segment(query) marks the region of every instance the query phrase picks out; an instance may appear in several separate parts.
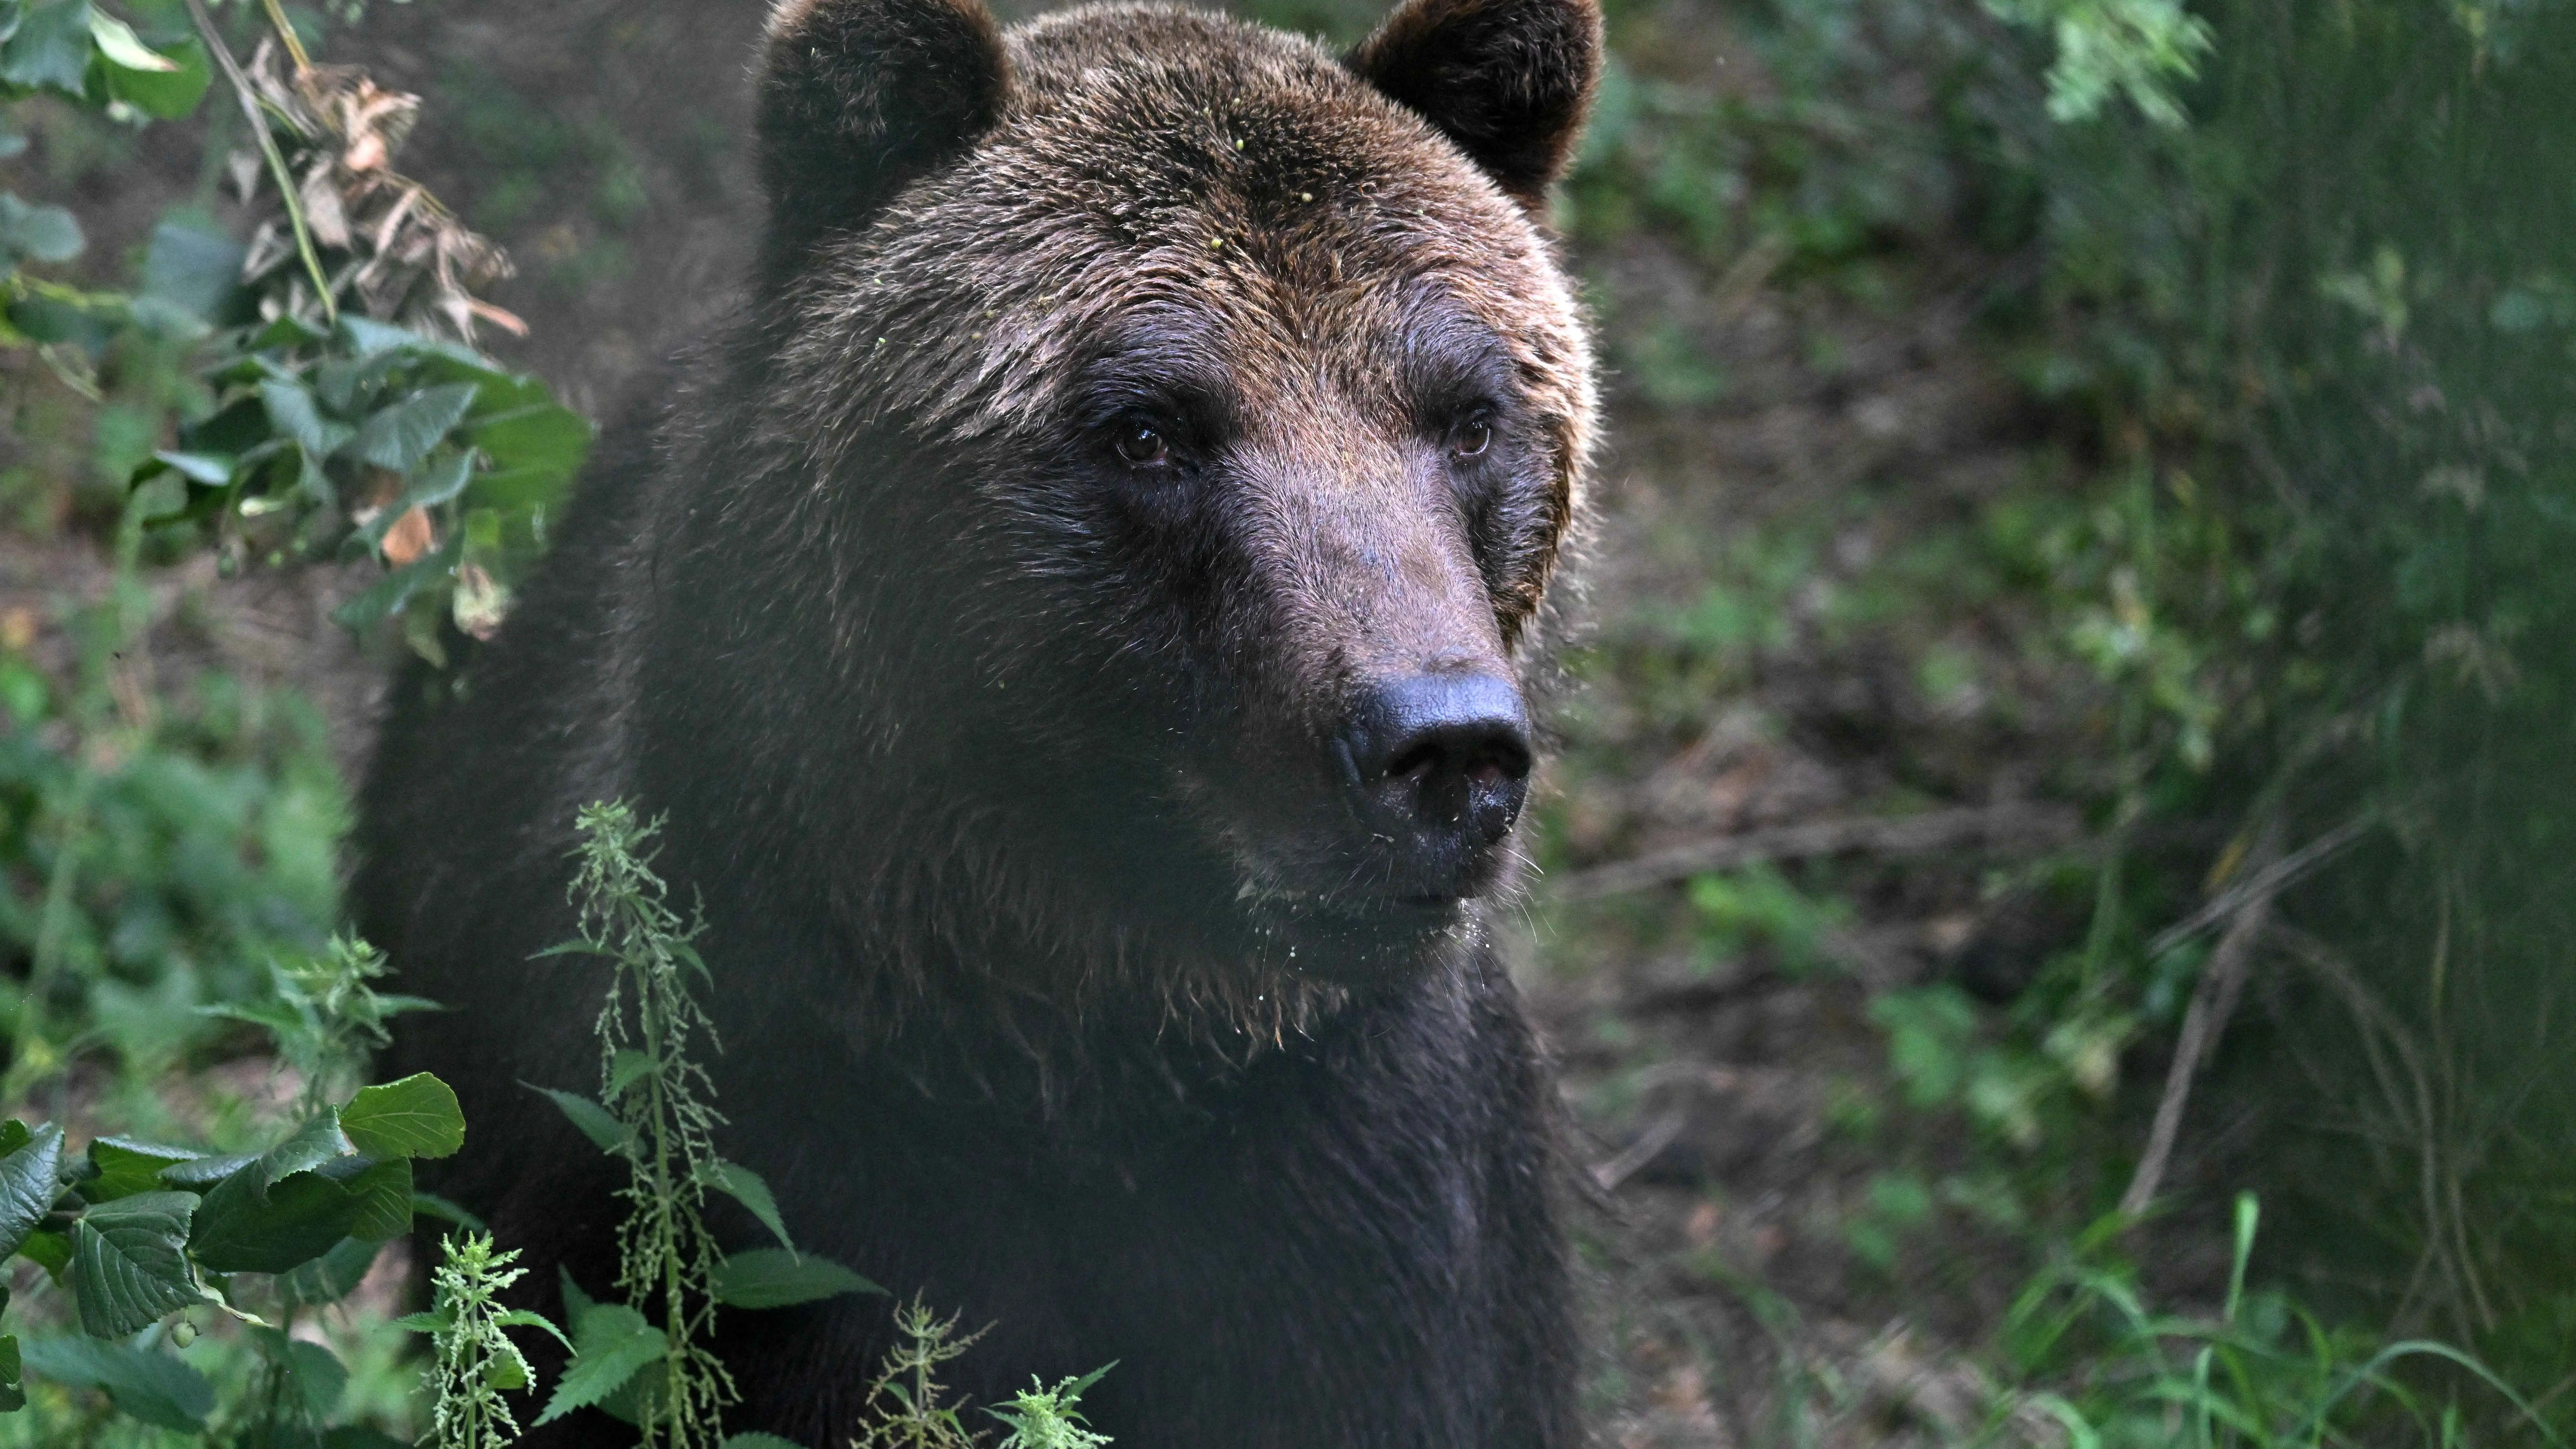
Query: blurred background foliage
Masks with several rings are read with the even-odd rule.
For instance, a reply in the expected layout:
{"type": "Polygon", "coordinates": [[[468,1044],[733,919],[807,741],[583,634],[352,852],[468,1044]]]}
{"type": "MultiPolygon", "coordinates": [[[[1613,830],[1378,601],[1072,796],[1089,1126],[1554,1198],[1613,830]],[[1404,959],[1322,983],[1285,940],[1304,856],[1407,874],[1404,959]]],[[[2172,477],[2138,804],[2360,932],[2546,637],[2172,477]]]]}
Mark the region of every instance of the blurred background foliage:
{"type": "MultiPolygon", "coordinates": [[[[2563,1000],[2576,889],[2576,616],[2576,255],[2576,12],[2558,0],[1610,0],[1613,65],[1555,218],[1602,331],[1614,416],[1530,894],[1512,939],[1609,1203],[1587,1238],[1606,1332],[1592,1402],[1611,1443],[2553,1443],[2576,1427],[2576,1044],[2563,1000]]],[[[193,473],[154,535],[127,492],[226,402],[202,382],[202,328],[44,334],[43,288],[155,290],[156,232],[253,241],[266,212],[230,188],[227,109],[153,126],[35,95],[9,106],[0,239],[14,250],[0,483],[0,952],[17,982],[7,1083],[108,1124],[215,1120],[245,1041],[196,1008],[262,991],[272,955],[317,948],[336,920],[334,850],[397,623],[356,645],[327,619],[385,578],[382,530],[278,569],[184,531],[223,487],[193,473]]],[[[294,17],[311,44],[425,100],[402,164],[518,263],[492,295],[531,327],[481,344],[596,418],[726,305],[758,214],[742,149],[754,0],[424,0],[294,17]]],[[[1349,42],[1378,18],[1368,0],[1263,0],[1260,18],[1349,42]]],[[[184,43],[178,7],[110,3],[149,43],[184,43]]]]}

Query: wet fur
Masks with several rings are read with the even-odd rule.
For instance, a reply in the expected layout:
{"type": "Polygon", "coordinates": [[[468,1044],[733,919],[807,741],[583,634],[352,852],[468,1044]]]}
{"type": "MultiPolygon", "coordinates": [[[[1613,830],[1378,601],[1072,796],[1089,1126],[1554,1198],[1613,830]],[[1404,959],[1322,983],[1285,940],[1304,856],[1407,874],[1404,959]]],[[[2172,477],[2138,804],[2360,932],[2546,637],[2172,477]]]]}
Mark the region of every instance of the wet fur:
{"type": "MultiPolygon", "coordinates": [[[[1120,1360],[1086,1404],[1124,1447],[1572,1445],[1573,1338],[1550,1079],[1472,907],[1434,938],[1384,937],[1368,913],[1417,866],[1400,850],[1352,844],[1317,742],[1371,672],[1449,659],[1538,679],[1553,577],[1580,506],[1593,409],[1587,334],[1529,209],[1563,158],[1596,67],[1598,17],[1584,0],[1434,0],[1409,7],[1348,61],[1264,29],[1178,10],[1095,7],[998,35],[980,11],[939,0],[811,0],[775,18],[760,111],[771,233],[747,311],[602,442],[547,565],[447,704],[425,676],[407,680],[365,791],[355,900],[415,990],[460,1008],[405,1030],[393,1065],[439,1071],[463,1095],[473,1138],[443,1184],[528,1255],[546,1307],[558,1263],[598,1293],[609,1285],[616,1174],[523,1083],[594,1086],[597,971],[532,952],[571,933],[565,857],[580,804],[623,797],[671,821],[660,869],[708,911],[728,1152],[768,1176],[801,1243],[992,1330],[954,1375],[978,1400],[1120,1360]],[[1199,413],[1210,462],[1190,492],[1104,488],[1086,428],[1145,403],[1199,413]],[[1469,478],[1421,441],[1444,406],[1499,396],[1496,450],[1469,478]]],[[[882,1301],[849,1299],[805,1310],[728,1314],[718,1343],[747,1397],[728,1425],[840,1444],[889,1332],[882,1301]]],[[[580,1414],[531,1444],[624,1443],[620,1426],[580,1414]]]]}

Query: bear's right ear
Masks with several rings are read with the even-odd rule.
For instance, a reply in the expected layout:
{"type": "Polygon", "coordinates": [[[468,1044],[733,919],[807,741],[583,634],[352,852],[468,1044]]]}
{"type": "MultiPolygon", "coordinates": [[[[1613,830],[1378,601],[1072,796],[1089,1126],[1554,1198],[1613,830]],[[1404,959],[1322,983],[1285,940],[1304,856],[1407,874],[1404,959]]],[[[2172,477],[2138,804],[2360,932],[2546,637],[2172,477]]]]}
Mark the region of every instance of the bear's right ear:
{"type": "Polygon", "coordinates": [[[1409,0],[1345,58],[1345,64],[1384,94],[1418,113],[1451,139],[1506,192],[1532,211],[1543,205],[1546,189],[1563,170],[1591,104],[1603,58],[1602,18],[1598,0],[1409,0]]]}
{"type": "Polygon", "coordinates": [[[1007,63],[995,22],[980,0],[779,0],[768,25],[758,97],[759,164],[771,212],[767,252],[772,265],[794,267],[824,234],[861,225],[905,184],[959,154],[998,119],[1008,91],[1007,63]]]}

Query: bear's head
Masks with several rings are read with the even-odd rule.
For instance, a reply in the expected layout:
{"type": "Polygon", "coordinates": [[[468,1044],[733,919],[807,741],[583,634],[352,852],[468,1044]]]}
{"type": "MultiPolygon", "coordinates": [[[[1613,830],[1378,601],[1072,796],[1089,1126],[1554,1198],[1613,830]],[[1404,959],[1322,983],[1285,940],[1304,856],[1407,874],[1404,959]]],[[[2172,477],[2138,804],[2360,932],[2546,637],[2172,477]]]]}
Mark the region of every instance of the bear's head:
{"type": "Polygon", "coordinates": [[[940,893],[966,899],[946,929],[1008,917],[1070,957],[1245,1001],[1307,981],[1338,991],[1431,961],[1476,929],[1474,903],[1507,883],[1534,750],[1529,688],[1540,665],[1548,591],[1578,512],[1595,402],[1585,324],[1536,215],[1572,144],[1597,78],[1600,21],[1594,0],[1412,0],[1350,54],[1223,17],[1161,6],[1087,6],[1003,33],[974,0],[788,0],[772,18],[760,95],[761,166],[770,201],[758,422],[766,477],[793,480],[763,526],[830,561],[829,595],[763,607],[831,610],[831,743],[871,816],[822,832],[868,864],[838,892],[857,912],[940,893]],[[870,832],[900,844],[891,860],[852,842],[870,832]]]}

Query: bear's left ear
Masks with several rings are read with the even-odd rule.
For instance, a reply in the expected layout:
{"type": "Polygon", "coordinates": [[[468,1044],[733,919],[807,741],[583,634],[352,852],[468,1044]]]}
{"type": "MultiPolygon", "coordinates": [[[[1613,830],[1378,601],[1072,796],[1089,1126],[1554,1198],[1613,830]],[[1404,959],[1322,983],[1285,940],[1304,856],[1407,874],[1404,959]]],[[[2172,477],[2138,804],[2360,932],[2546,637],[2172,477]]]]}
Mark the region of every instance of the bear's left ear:
{"type": "Polygon", "coordinates": [[[779,0],[770,17],[758,86],[757,125],[760,170],[771,208],[768,256],[772,266],[792,268],[830,231],[860,227],[907,183],[958,157],[999,118],[1009,89],[1007,62],[996,24],[981,0],[779,0]]]}
{"type": "Polygon", "coordinates": [[[1603,43],[1599,0],[1410,0],[1346,57],[1346,65],[1386,95],[1422,115],[1460,147],[1508,193],[1533,211],[1564,168],[1597,86],[1603,43]]]}

